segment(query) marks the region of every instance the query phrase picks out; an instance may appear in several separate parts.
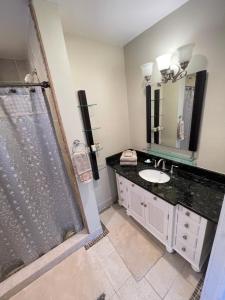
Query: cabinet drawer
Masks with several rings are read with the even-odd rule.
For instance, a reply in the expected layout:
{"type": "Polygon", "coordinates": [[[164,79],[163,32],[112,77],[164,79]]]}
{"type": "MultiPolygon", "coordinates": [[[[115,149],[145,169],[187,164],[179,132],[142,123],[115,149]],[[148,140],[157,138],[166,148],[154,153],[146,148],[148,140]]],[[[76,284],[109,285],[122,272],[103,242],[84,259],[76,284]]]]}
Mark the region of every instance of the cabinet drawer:
{"type": "Polygon", "coordinates": [[[178,210],[179,214],[182,214],[186,217],[199,224],[201,220],[201,217],[197,214],[186,208],[181,206],[182,205],[178,205],[178,210]]]}
{"type": "Polygon", "coordinates": [[[177,238],[176,239],[175,244],[175,248],[177,251],[179,253],[186,258],[191,261],[195,260],[194,259],[194,255],[195,253],[194,249],[191,248],[187,246],[184,242],[177,238]]]}
{"type": "Polygon", "coordinates": [[[195,249],[197,244],[197,237],[193,235],[192,235],[186,231],[179,227],[177,229],[176,239],[177,238],[181,241],[187,246],[190,248],[191,248],[195,249]]]}
{"type": "Polygon", "coordinates": [[[185,233],[189,233],[195,236],[197,236],[199,231],[199,224],[198,224],[194,222],[190,219],[184,215],[182,214],[178,214],[178,217],[177,230],[180,230],[184,232],[185,233]]]}

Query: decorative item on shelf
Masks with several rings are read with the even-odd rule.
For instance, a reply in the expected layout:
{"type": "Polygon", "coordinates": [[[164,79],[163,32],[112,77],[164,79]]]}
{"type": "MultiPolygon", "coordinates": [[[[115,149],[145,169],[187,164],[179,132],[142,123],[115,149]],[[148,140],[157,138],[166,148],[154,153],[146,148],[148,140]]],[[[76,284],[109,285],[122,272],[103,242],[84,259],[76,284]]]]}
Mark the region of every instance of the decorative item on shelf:
{"type": "Polygon", "coordinates": [[[152,130],[154,132],[159,132],[165,129],[164,128],[163,126],[156,126],[158,127],[153,127],[152,130]]]}
{"type": "Polygon", "coordinates": [[[150,85],[151,83],[151,79],[153,68],[154,63],[152,62],[148,62],[150,63],[146,63],[140,66],[140,67],[142,71],[142,73],[146,81],[146,86],[150,85]]]}
{"type": "Polygon", "coordinates": [[[78,140],[76,140],[73,142],[72,151],[72,161],[76,176],[79,178],[80,182],[84,183],[88,183],[92,181],[93,177],[92,175],[92,171],[89,156],[89,148],[83,143],[78,140]]]}
{"type": "Polygon", "coordinates": [[[176,52],[177,53],[178,63],[171,63],[172,58],[172,54],[167,53],[156,58],[157,63],[159,69],[162,76],[162,83],[166,83],[171,80],[173,82],[175,82],[180,79],[186,76],[187,74],[187,67],[191,59],[194,46],[194,44],[188,44],[178,48],[176,52]]]}

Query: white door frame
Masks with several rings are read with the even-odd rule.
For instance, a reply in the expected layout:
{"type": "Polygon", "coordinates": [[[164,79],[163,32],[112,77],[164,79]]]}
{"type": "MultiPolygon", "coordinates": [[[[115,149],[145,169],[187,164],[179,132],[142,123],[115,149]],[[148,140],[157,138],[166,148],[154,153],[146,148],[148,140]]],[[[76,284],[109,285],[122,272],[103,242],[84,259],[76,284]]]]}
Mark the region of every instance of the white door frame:
{"type": "Polygon", "coordinates": [[[225,202],[224,200],[221,211],[214,241],[207,270],[203,288],[200,300],[225,300],[225,202]]]}

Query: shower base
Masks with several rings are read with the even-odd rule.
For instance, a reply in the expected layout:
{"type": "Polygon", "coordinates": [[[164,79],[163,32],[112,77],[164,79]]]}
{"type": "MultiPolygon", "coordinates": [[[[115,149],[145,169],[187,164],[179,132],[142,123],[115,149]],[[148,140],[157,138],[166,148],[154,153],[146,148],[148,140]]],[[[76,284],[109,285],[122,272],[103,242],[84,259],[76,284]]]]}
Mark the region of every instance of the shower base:
{"type": "Polygon", "coordinates": [[[86,228],[65,241],[61,244],[50,251],[19,271],[0,283],[0,299],[4,300],[8,299],[17,293],[22,289],[45,273],[51,269],[72,253],[94,239],[102,233],[102,229],[100,229],[94,233],[88,234],[86,228]]]}

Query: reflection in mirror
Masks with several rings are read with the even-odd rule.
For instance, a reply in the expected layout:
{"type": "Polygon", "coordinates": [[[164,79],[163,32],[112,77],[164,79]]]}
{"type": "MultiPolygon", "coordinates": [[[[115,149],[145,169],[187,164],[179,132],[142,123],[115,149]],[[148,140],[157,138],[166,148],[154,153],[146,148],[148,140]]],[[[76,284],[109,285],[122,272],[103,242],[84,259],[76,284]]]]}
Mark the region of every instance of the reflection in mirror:
{"type": "MultiPolygon", "coordinates": [[[[205,80],[202,86],[202,75],[206,73],[205,71],[190,74],[175,82],[169,82],[158,85],[152,85],[151,88],[151,133],[151,143],[160,144],[166,146],[176,148],[183,150],[190,150],[190,142],[191,132],[196,129],[199,132],[199,126],[194,128],[193,124],[197,120],[193,120],[193,113],[196,108],[195,101],[198,101],[201,105],[197,107],[199,115],[201,115],[202,103],[203,99],[199,99],[199,88],[204,89],[205,80]],[[198,75],[198,83],[196,79],[198,75]]],[[[200,90],[201,98],[203,98],[203,94],[200,90]]],[[[198,137],[198,132],[196,136],[198,137]]]]}

